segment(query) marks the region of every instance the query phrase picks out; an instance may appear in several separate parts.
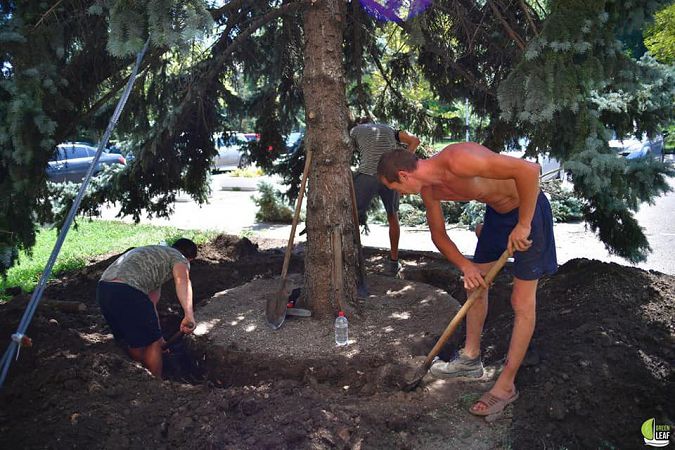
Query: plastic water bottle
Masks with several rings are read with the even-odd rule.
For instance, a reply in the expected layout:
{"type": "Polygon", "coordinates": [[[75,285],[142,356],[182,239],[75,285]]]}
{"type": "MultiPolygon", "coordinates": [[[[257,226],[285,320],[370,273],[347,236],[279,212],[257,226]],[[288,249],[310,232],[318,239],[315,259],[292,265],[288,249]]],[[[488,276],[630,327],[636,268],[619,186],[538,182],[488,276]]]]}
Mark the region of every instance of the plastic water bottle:
{"type": "Polygon", "coordinates": [[[348,321],[343,311],[340,311],[338,316],[335,321],[335,341],[337,346],[346,346],[348,343],[348,321]]]}

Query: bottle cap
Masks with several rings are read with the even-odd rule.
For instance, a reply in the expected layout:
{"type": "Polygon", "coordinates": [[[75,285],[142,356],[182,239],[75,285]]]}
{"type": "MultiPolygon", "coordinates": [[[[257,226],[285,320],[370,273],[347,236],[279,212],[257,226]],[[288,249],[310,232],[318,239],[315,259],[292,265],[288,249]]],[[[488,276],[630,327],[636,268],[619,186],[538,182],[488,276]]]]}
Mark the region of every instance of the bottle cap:
{"type": "Polygon", "coordinates": [[[345,315],[346,314],[342,311],[339,311],[338,316],[340,317],[344,317],[345,315]]]}

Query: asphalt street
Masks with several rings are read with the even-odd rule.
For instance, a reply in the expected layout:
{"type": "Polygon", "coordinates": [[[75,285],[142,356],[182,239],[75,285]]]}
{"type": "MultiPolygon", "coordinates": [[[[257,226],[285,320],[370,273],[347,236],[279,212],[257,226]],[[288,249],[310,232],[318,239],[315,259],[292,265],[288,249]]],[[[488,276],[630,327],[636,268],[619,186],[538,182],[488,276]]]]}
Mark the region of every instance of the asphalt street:
{"type": "MultiPolygon", "coordinates": [[[[143,223],[172,226],[177,228],[211,230],[242,236],[278,240],[282,243],[288,240],[291,226],[256,223],[255,218],[257,208],[251,197],[257,194],[256,188],[258,181],[266,181],[279,187],[277,179],[267,177],[253,178],[230,177],[226,174],[217,174],[212,179],[212,193],[208,204],[200,206],[187,197],[180,197],[170,218],[141,219],[143,223]]],[[[635,216],[644,229],[653,250],[645,263],[632,264],[621,258],[609,254],[597,237],[583,223],[555,225],[556,245],[559,265],[573,258],[586,258],[618,263],[675,275],[675,179],[670,178],[670,185],[674,191],[656,199],[653,205],[644,204],[635,216]]],[[[400,249],[436,251],[426,226],[414,227],[402,227],[400,249]]],[[[477,238],[472,232],[462,227],[448,225],[448,234],[464,254],[472,256],[477,238]]],[[[369,235],[362,235],[363,246],[389,248],[388,227],[371,223],[369,235]]],[[[103,210],[103,219],[116,219],[117,208],[111,207],[103,210]]],[[[295,242],[303,242],[306,236],[296,236],[295,242]]],[[[131,221],[130,217],[119,220],[131,221]]]]}

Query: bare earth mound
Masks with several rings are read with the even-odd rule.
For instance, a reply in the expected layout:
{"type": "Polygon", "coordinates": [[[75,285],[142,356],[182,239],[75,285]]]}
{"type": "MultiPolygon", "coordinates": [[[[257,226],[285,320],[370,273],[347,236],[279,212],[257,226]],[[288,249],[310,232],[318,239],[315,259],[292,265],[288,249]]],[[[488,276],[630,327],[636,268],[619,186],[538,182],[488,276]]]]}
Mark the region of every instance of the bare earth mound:
{"type": "MultiPolygon", "coordinates": [[[[541,281],[538,299],[538,320],[532,345],[517,381],[522,397],[491,425],[466,413],[468,406],[491,384],[490,378],[503,362],[513,321],[509,300],[511,281],[508,266],[493,285],[484,337],[484,359],[492,375],[475,382],[444,382],[427,378],[421,388],[407,394],[399,389],[402,366],[416,364],[430,349],[450,319],[464,297],[457,272],[445,261],[430,253],[403,253],[403,281],[376,276],[386,253],[367,248],[369,283],[375,297],[361,304],[349,315],[351,345],[338,349],[334,346],[332,323],[291,317],[276,333],[265,326],[261,296],[277,290],[283,254],[279,249],[260,250],[248,240],[225,236],[200,249],[200,258],[191,266],[201,335],[180,342],[165,362],[169,380],[155,380],[114,345],[94,300],[96,281],[110,260],[65,275],[51,284],[28,332],[35,346],[21,351],[0,394],[0,448],[229,448],[233,449],[374,448],[449,449],[642,448],[641,424],[650,417],[672,425],[675,418],[673,366],[675,362],[675,277],[596,261],[576,260],[564,264],[557,274],[541,281]],[[53,300],[84,303],[86,312],[66,312],[53,300]]],[[[0,307],[0,336],[9,337],[15,330],[27,301],[23,295],[0,307]]],[[[175,331],[181,314],[169,285],[160,304],[160,317],[167,337],[175,331]]],[[[299,246],[290,263],[299,284],[303,255],[299,246]]],[[[449,357],[461,343],[462,329],[441,354],[449,357]]]]}
{"type": "MultiPolygon", "coordinates": [[[[374,392],[372,378],[392,377],[387,381],[397,386],[405,382],[397,369],[412,364],[411,356],[419,349],[434,345],[434,338],[428,330],[441,331],[450,319],[459,309],[459,304],[446,292],[428,284],[373,275],[369,279],[370,297],[359,304],[349,317],[349,346],[335,347],[333,319],[317,320],[289,316],[282,327],[275,331],[267,326],[264,315],[265,299],[279,289],[279,281],[274,279],[257,280],[217,294],[198,309],[197,314],[200,324],[195,332],[194,352],[201,354],[209,378],[226,385],[251,383],[250,374],[257,380],[287,377],[302,380],[313,378],[319,382],[334,382],[355,391],[374,392]],[[241,373],[247,374],[246,378],[239,377],[241,373]]],[[[291,288],[302,285],[302,277],[298,275],[289,279],[291,288]]]]}

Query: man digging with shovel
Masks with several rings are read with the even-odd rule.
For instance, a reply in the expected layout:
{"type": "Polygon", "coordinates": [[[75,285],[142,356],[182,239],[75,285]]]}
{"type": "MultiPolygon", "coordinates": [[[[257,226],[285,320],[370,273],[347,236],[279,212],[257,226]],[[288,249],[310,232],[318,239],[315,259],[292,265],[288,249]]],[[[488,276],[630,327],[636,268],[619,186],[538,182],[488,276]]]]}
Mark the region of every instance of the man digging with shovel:
{"type": "Polygon", "coordinates": [[[483,369],[480,354],[481,335],[487,312],[488,287],[483,277],[506,249],[514,256],[514,278],[511,302],[515,314],[514,325],[505,365],[493,387],[470,408],[472,415],[489,416],[500,412],[519,395],[514,383],[517,372],[524,358],[535,327],[536,294],[538,279],[557,270],[552,214],[548,200],[539,189],[539,165],[520,159],[497,154],[479,144],[466,142],[450,145],[430,159],[420,160],[412,153],[400,150],[391,151],[381,157],[378,167],[378,178],[389,188],[403,194],[421,193],[426,208],[427,220],[434,243],[442,254],[463,272],[464,286],[468,291],[483,287],[482,293],[467,313],[466,339],[464,349],[460,350],[458,358],[449,362],[437,361],[430,367],[432,375],[443,378],[482,377],[483,369]],[[446,233],[444,218],[440,201],[471,201],[484,202],[487,207],[473,262],[464,257],[446,233]]]}
{"type": "Polygon", "coordinates": [[[190,240],[182,238],[177,240],[172,246],[154,245],[134,248],[119,256],[114,263],[105,270],[97,286],[97,299],[104,317],[117,341],[128,346],[128,353],[136,361],[140,361],[155,377],[161,377],[163,365],[162,354],[164,341],[161,331],[156,307],[161,294],[161,286],[173,276],[177,296],[184,312],[184,317],[180,324],[180,332],[187,334],[192,333],[195,324],[192,301],[192,288],[189,276],[190,263],[197,256],[197,245],[190,240]]]}

